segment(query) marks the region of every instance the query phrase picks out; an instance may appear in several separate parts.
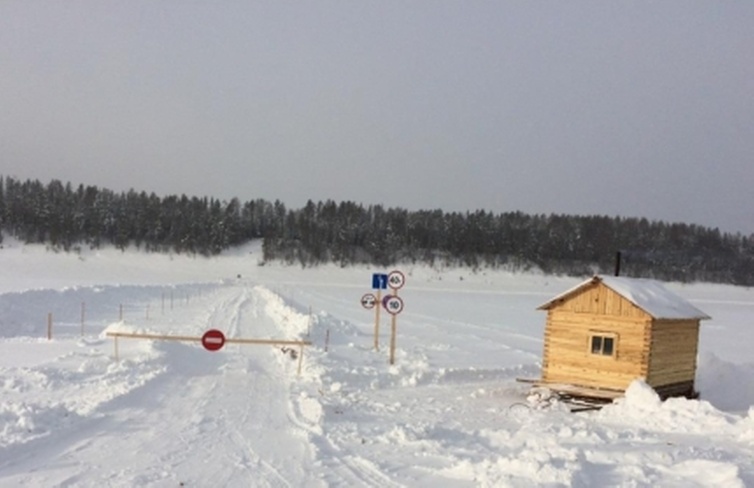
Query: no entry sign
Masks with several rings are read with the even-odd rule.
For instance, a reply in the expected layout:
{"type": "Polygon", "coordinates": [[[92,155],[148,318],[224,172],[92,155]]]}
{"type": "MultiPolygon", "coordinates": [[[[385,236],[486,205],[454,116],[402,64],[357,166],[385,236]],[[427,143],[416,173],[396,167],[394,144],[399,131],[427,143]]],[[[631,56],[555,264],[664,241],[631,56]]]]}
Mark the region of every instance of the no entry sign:
{"type": "Polygon", "coordinates": [[[225,342],[225,337],[222,331],[215,329],[210,329],[204,333],[201,340],[203,347],[209,351],[216,351],[222,348],[225,342]]]}

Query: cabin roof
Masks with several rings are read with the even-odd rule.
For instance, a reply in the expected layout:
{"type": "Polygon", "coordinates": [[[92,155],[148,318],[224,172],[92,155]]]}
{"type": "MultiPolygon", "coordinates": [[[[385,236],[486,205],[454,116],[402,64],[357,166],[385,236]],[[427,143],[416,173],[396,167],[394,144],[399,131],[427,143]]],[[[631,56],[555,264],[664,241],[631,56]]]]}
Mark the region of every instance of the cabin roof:
{"type": "Polygon", "coordinates": [[[607,276],[597,275],[553,298],[538,308],[540,310],[548,310],[560,301],[577,293],[586,287],[600,282],[656,319],[710,319],[709,316],[689,303],[688,301],[665,288],[660,282],[654,280],[637,278],[607,276]]]}

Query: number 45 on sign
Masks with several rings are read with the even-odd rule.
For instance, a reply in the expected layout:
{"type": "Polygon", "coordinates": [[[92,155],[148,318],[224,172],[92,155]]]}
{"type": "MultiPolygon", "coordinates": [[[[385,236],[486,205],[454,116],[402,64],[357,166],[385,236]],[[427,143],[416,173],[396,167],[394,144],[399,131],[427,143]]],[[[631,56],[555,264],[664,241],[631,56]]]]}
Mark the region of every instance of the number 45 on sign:
{"type": "Polygon", "coordinates": [[[406,281],[405,276],[401,271],[395,270],[388,274],[387,281],[388,281],[388,285],[392,290],[397,290],[403,287],[406,281]]]}

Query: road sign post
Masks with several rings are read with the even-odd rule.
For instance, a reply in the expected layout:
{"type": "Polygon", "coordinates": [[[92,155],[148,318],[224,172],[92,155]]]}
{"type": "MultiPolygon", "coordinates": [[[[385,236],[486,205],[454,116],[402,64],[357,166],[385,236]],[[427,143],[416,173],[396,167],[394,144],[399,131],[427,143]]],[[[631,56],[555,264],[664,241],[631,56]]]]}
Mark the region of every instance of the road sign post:
{"type": "Polygon", "coordinates": [[[406,279],[404,274],[401,271],[395,270],[388,274],[376,273],[372,274],[372,288],[376,290],[376,294],[366,294],[362,296],[361,301],[362,306],[367,309],[375,308],[374,346],[375,350],[379,351],[379,339],[380,313],[383,306],[391,315],[390,363],[394,364],[395,349],[397,330],[397,316],[403,309],[404,305],[403,301],[398,295],[398,290],[404,286],[406,279]],[[383,298],[381,291],[390,288],[391,292],[383,298]]]}
{"type": "MultiPolygon", "coordinates": [[[[362,296],[361,301],[362,306],[366,309],[371,309],[376,307],[375,314],[376,318],[375,321],[374,344],[375,349],[379,350],[378,336],[379,334],[379,325],[380,293],[381,289],[377,289],[377,296],[371,293],[366,294],[362,296]]],[[[375,283],[373,280],[373,284],[375,283]]]]}
{"type": "Polygon", "coordinates": [[[390,350],[390,354],[389,361],[390,365],[394,365],[395,361],[395,354],[397,335],[397,314],[393,314],[391,317],[391,329],[390,350]]]}
{"type": "Polygon", "coordinates": [[[388,275],[383,273],[374,273],[372,276],[372,287],[376,292],[375,322],[374,331],[374,347],[376,351],[379,351],[379,336],[380,320],[382,293],[382,289],[387,289],[388,279],[388,275]]]}
{"type": "Polygon", "coordinates": [[[386,309],[391,315],[391,328],[390,351],[390,364],[393,365],[395,361],[395,352],[397,337],[397,315],[402,312],[404,305],[403,301],[398,295],[398,290],[404,286],[406,281],[405,276],[401,271],[395,270],[388,274],[387,282],[392,291],[391,295],[384,299],[383,304],[386,309]]]}
{"type": "Polygon", "coordinates": [[[397,330],[397,315],[402,311],[404,306],[403,301],[397,294],[397,289],[393,289],[392,294],[385,297],[382,303],[385,308],[391,315],[391,328],[390,351],[390,364],[393,365],[395,360],[395,353],[397,330]]]}
{"type": "Polygon", "coordinates": [[[381,291],[379,288],[377,291],[377,295],[376,299],[377,305],[375,308],[375,315],[374,338],[374,347],[376,351],[379,351],[379,329],[380,323],[381,301],[381,291]]]}

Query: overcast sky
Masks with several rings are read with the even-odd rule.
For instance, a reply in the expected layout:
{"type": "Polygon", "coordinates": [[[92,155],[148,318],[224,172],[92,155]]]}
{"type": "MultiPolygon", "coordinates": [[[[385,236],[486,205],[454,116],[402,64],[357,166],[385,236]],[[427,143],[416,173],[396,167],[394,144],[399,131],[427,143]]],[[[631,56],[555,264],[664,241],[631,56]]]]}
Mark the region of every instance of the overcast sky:
{"type": "Polygon", "coordinates": [[[282,200],[289,208],[328,199],[419,209],[515,211],[538,213],[618,215],[699,224],[731,232],[754,233],[754,1],[478,1],[470,0],[258,2],[248,1],[59,1],[1,0],[0,5],[0,174],[21,179],[61,180],[123,190],[228,198],[282,200]]]}

